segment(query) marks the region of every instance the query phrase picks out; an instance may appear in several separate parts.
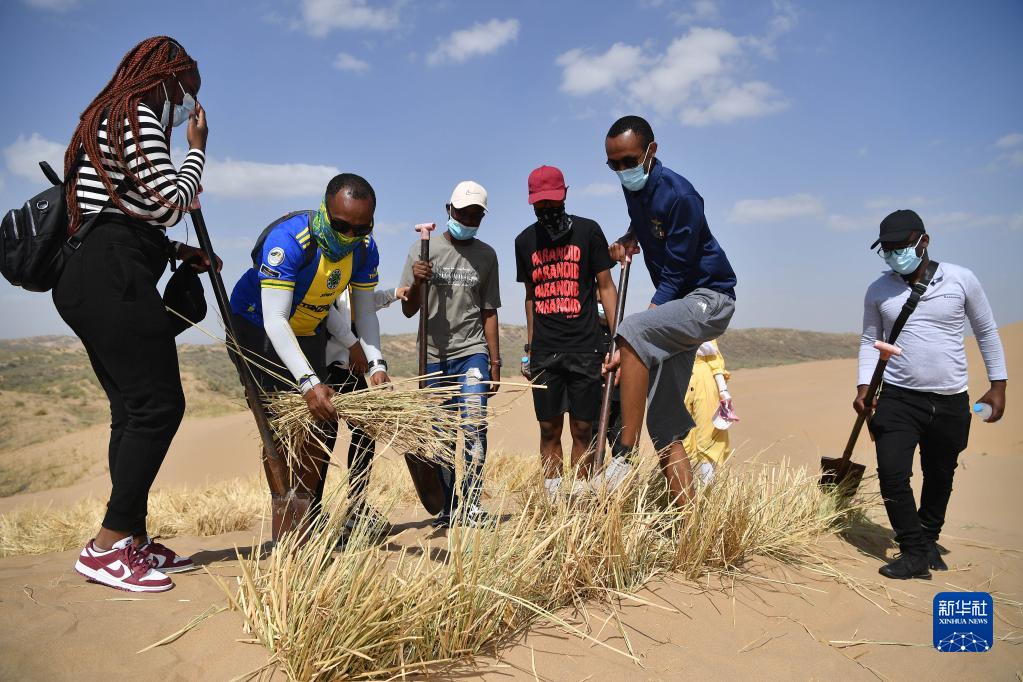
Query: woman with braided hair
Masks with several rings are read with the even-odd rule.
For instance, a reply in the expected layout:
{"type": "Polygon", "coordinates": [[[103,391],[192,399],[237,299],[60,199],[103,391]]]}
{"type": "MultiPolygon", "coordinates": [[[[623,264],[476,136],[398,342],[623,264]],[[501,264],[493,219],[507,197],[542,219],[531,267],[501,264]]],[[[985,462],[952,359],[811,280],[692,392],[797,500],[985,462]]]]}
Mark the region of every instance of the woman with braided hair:
{"type": "Polygon", "coordinates": [[[148,494],[181,420],[185,405],[179,372],[174,332],[156,284],[170,261],[181,260],[200,272],[210,268],[210,259],[198,249],[169,240],[165,230],[178,222],[198,192],[208,131],[204,109],[196,101],[201,82],[197,64],[176,41],[160,35],[140,42],[125,55],[112,78],[82,114],[64,157],[70,232],[74,234],[89,216],[100,214],[78,251],[69,260],[52,295],[59,314],[81,340],[111,406],[111,431],[108,454],[112,489],[101,529],[82,551],[74,568],[92,581],[132,592],[157,592],[171,589],[174,583],[164,574],[193,568],[193,562],[148,537],[146,522],[148,494]],[[186,136],[190,149],[178,170],[170,161],[169,144],[172,127],[187,123],[186,136]]]}

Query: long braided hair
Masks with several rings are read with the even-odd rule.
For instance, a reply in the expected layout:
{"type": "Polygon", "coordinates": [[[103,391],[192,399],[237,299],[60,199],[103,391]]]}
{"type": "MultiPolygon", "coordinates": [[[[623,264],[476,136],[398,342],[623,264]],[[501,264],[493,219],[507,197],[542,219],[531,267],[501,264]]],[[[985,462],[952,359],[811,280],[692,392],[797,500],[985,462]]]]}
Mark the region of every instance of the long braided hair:
{"type": "MultiPolygon", "coordinates": [[[[164,36],[155,36],[142,41],[130,50],[122,59],[112,78],[80,116],[80,121],[65,152],[64,161],[65,177],[69,177],[83,147],[115,206],[128,215],[138,218],[142,217],[126,205],[117,194],[115,184],[103,162],[104,158],[99,141],[99,131],[104,119],[107,120],[106,143],[115,159],[124,170],[128,181],[162,206],[179,210],[184,210],[145,184],[130,168],[125,157],[126,118],[140,155],[147,167],[154,168],[141,146],[138,113],[139,102],[151,91],[171,76],[197,69],[197,64],[174,39],[164,36]]],[[[68,182],[65,189],[69,216],[69,236],[77,230],[81,223],[75,183],[68,182]]],[[[166,132],[169,147],[170,141],[170,128],[166,132]]]]}

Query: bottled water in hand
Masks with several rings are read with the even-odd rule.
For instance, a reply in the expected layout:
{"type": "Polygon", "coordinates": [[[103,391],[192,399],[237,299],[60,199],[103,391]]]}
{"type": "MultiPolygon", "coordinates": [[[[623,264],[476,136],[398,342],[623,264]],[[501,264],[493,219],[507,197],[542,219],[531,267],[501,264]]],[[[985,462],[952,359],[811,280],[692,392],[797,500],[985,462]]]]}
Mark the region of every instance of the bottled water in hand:
{"type": "Polygon", "coordinates": [[[993,413],[993,409],[991,405],[986,403],[978,403],[973,406],[973,413],[984,421],[990,419],[993,413]]]}

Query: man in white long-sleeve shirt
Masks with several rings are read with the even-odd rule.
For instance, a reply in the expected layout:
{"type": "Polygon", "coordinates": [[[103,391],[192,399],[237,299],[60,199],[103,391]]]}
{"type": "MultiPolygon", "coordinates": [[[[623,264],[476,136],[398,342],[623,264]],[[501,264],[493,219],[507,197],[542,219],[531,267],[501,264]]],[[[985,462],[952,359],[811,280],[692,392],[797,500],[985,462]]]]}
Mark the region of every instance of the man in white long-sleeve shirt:
{"type": "MultiPolygon", "coordinates": [[[[363,293],[353,294],[360,302],[357,315],[353,314],[352,296],[347,289],[337,298],[328,314],[327,322],[329,336],[326,343],[326,356],[327,370],[325,383],[338,393],[349,393],[367,388],[366,373],[371,377],[388,372],[386,362],[376,362],[371,371],[368,356],[374,355],[379,348],[379,326],[376,320],[376,312],[397,300],[404,299],[407,288],[376,290],[372,295],[372,308],[373,318],[369,319],[370,299],[363,293]],[[353,321],[357,317],[369,324],[370,341],[360,339],[361,328],[353,321]]],[[[375,440],[356,424],[348,423],[351,435],[348,452],[348,494],[351,511],[345,522],[346,531],[352,531],[361,520],[375,533],[384,533],[390,528],[384,516],[369,506],[366,497],[375,450],[375,440]]],[[[329,452],[335,448],[336,430],[323,443],[329,452]]],[[[324,476],[318,496],[322,498],[322,489],[327,476],[324,476]]]]}
{"type": "MultiPolygon", "coordinates": [[[[369,183],[358,175],[345,173],[332,178],[318,210],[292,213],[270,225],[261,234],[252,253],[253,266],[237,282],[230,300],[240,344],[248,351],[282,367],[272,374],[254,366],[254,375],[264,391],[301,390],[312,416],[320,423],[325,437],[336,431],[338,416],[331,401],[334,391],[326,382],[326,331],[336,336],[351,325],[351,318],[343,319],[332,305],[343,291],[351,287],[354,318],[363,340],[354,342],[365,352],[370,384],[377,385],[389,381],[380,349],[379,328],[373,300],[380,254],[371,235],[376,202],[375,194],[369,183]],[[285,377],[283,367],[294,378],[291,382],[285,377]]],[[[318,443],[308,442],[299,454],[294,495],[300,502],[279,514],[295,516],[317,507],[322,494],[327,459],[318,443]]]]}
{"type": "Polygon", "coordinates": [[[971,416],[964,337],[967,319],[976,337],[992,386],[979,401],[993,407],[989,422],[998,421],[1004,413],[1007,373],[1003,349],[991,309],[977,277],[967,268],[942,262],[938,264],[930,283],[896,341],[902,354],[890,358],[876,406],[866,406],[868,385],[879,356],[873,342],[885,340],[911,292],[931,262],[928,253],[929,237],[920,218],[914,211],[900,209],[881,222],[879,238],[872,246],[891,268],[869,286],[864,301],[863,332],[860,345],[857,396],[853,405],[858,413],[874,408],[869,427],[875,440],[881,492],[901,555],[880,569],[880,574],[893,579],[930,578],[930,569],[947,570],[937,545],[951,491],[958,455],[967,445],[971,416]],[[923,478],[920,505],[916,505],[910,484],[914,454],[919,445],[923,478]]]}

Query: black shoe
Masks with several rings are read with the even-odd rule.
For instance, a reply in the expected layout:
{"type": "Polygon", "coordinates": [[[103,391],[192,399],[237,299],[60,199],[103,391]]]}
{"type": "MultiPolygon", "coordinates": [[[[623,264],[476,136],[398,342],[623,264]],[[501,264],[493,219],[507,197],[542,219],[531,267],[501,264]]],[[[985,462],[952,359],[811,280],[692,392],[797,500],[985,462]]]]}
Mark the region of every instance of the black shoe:
{"type": "Polygon", "coordinates": [[[950,570],[943,559],[937,543],[934,542],[930,544],[927,557],[930,570],[943,571],[950,570]]]}
{"type": "Polygon", "coordinates": [[[903,580],[917,578],[930,580],[932,576],[928,568],[928,557],[924,555],[918,555],[900,554],[896,559],[881,567],[878,572],[886,578],[903,580]]]}
{"type": "Polygon", "coordinates": [[[431,522],[431,526],[435,528],[451,528],[452,518],[451,513],[445,510],[437,514],[431,522]]]}

